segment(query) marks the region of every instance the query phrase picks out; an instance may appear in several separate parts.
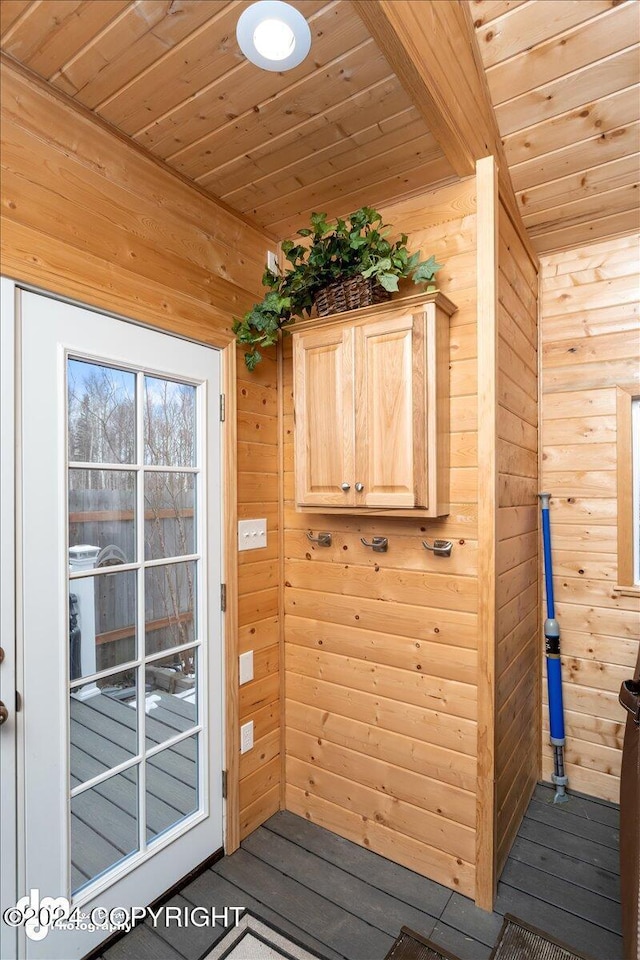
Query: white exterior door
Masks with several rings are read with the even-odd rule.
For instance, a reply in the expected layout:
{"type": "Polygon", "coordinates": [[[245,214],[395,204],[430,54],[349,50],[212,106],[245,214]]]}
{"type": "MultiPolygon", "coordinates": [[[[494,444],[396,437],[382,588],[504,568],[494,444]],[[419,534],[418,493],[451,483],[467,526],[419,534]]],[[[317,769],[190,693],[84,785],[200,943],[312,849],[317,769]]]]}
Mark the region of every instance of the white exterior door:
{"type": "MultiPolygon", "coordinates": [[[[214,350],[30,292],[21,292],[18,324],[19,368],[18,544],[18,689],[22,691],[22,709],[16,718],[18,749],[19,895],[66,898],[86,916],[96,907],[98,922],[114,907],[145,906],[223,845],[222,765],[223,718],[221,578],[220,354],[214,350]]],[[[96,947],[112,930],[48,929],[43,937],[31,923],[31,935],[19,927],[19,955],[30,960],[74,960],[96,947]]]]}

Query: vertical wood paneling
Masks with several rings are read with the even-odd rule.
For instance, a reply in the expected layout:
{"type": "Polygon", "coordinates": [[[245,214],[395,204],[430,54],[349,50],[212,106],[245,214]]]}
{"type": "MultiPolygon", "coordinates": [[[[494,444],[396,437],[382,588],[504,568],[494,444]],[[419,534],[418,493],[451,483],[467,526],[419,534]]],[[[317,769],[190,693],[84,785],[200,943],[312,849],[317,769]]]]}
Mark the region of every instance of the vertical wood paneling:
{"type": "Polygon", "coordinates": [[[385,220],[409,233],[409,245],[444,262],[438,285],[460,307],[450,322],[452,504],[450,517],[435,521],[404,518],[313,517],[296,513],[293,503],[292,379],[290,346],[285,342],[284,386],[285,532],[286,801],[288,808],[472,897],[475,892],[477,564],[477,410],[475,248],[475,179],[384,209],[385,220]],[[455,541],[451,560],[436,558],[421,547],[421,538],[449,537],[455,541]],[[387,535],[390,545],[387,555],[373,554],[360,543],[360,536],[387,535]],[[329,549],[310,544],[304,535],[308,529],[332,531],[334,545],[329,549]]]}
{"type": "Polygon", "coordinates": [[[498,877],[505,862],[539,774],[539,701],[540,626],[538,620],[538,516],[537,505],[538,461],[538,391],[537,316],[538,284],[537,268],[530,259],[502,204],[499,213],[499,250],[497,336],[498,395],[496,453],[498,480],[496,563],[496,768],[496,861],[498,877]]]}
{"type": "MultiPolygon", "coordinates": [[[[2,158],[3,162],[2,271],[10,276],[112,312],[223,348],[231,342],[231,317],[254,300],[266,256],[266,238],[89,117],[12,66],[3,64],[2,158]]],[[[278,450],[275,358],[267,358],[254,376],[249,376],[239,355],[237,365],[237,448],[233,429],[229,431],[239,469],[228,478],[231,506],[225,518],[227,537],[234,544],[236,485],[240,517],[267,516],[269,545],[257,554],[242,554],[239,569],[238,628],[231,609],[228,615],[228,704],[230,712],[228,762],[230,768],[228,838],[230,846],[279,807],[279,725],[277,458],[278,450]],[[255,680],[238,691],[236,647],[255,650],[255,680]],[[241,718],[255,720],[255,749],[239,759],[238,710],[241,718]]],[[[235,385],[232,381],[228,408],[230,421],[236,421],[235,385]]],[[[227,356],[226,374],[234,369],[227,356]]],[[[235,581],[235,569],[226,574],[235,581]]]]}
{"type": "MultiPolygon", "coordinates": [[[[632,673],[640,637],[639,599],[616,593],[618,558],[617,530],[616,387],[620,387],[640,396],[640,348],[638,310],[640,275],[637,234],[545,256],[542,260],[542,318],[541,322],[543,487],[552,494],[551,513],[556,611],[560,626],[567,742],[565,754],[570,787],[617,803],[624,715],[616,700],[620,682],[632,673]]],[[[543,707],[543,774],[547,780],[552,771],[546,706],[543,707]]]]}

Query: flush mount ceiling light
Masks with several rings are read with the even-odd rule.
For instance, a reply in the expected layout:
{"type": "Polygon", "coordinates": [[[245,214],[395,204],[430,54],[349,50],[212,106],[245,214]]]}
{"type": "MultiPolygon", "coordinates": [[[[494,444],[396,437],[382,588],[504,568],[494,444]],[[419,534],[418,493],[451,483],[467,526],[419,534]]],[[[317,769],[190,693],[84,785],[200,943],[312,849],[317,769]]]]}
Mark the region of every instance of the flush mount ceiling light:
{"type": "Polygon", "coordinates": [[[291,69],[301,63],[308,54],[311,44],[311,33],[307,22],[303,15],[291,5],[280,0],[259,0],[244,11],[238,21],[236,35],[241,51],[253,63],[264,70],[280,72],[291,69]]]}

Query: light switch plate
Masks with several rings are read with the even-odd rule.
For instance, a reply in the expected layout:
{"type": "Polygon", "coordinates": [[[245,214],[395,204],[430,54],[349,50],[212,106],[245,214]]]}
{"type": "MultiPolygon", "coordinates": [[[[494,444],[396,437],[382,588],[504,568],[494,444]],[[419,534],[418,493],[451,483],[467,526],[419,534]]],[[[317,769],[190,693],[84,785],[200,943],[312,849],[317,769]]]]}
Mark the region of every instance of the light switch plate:
{"type": "Polygon", "coordinates": [[[249,651],[239,655],[239,685],[252,681],[254,677],[253,651],[249,651]]]}
{"type": "Polygon", "coordinates": [[[267,546],[267,519],[258,519],[242,520],[238,522],[238,550],[242,551],[262,548],[267,546]]]}
{"type": "Polygon", "coordinates": [[[240,730],[241,736],[241,746],[240,751],[242,755],[252,749],[254,745],[254,725],[253,721],[249,721],[241,726],[240,730]]]}

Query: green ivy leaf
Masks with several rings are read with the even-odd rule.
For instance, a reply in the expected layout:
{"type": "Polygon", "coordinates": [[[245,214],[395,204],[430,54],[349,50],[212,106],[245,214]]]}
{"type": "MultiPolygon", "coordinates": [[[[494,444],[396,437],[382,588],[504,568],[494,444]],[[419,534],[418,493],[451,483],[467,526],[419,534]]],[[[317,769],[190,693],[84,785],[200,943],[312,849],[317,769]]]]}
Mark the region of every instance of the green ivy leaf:
{"type": "Polygon", "coordinates": [[[261,281],[266,290],[263,300],[255,305],[241,318],[233,317],[232,328],[238,342],[248,345],[245,361],[248,369],[253,370],[261,358],[259,348],[276,344],[281,332],[295,317],[310,314],[318,291],[336,280],[347,279],[360,274],[367,278],[373,278],[391,292],[397,291],[399,277],[413,277],[416,283],[427,283],[432,290],[434,274],[441,267],[433,256],[421,263],[419,252],[410,254],[406,246],[408,237],[404,233],[393,244],[388,238],[391,229],[383,221],[381,214],[372,207],[362,207],[347,218],[329,222],[326,213],[314,212],[310,218],[311,227],[301,228],[296,235],[302,238],[311,238],[311,242],[303,245],[287,239],[281,245],[286,263],[281,274],[266,268],[261,281]]]}
{"type": "Polygon", "coordinates": [[[247,368],[249,372],[253,372],[257,364],[261,362],[262,358],[261,354],[255,348],[251,351],[244,354],[245,363],[247,368]]]}
{"type": "Polygon", "coordinates": [[[394,292],[398,290],[398,279],[397,275],[390,273],[385,273],[378,275],[378,280],[385,290],[390,292],[394,292]]]}

